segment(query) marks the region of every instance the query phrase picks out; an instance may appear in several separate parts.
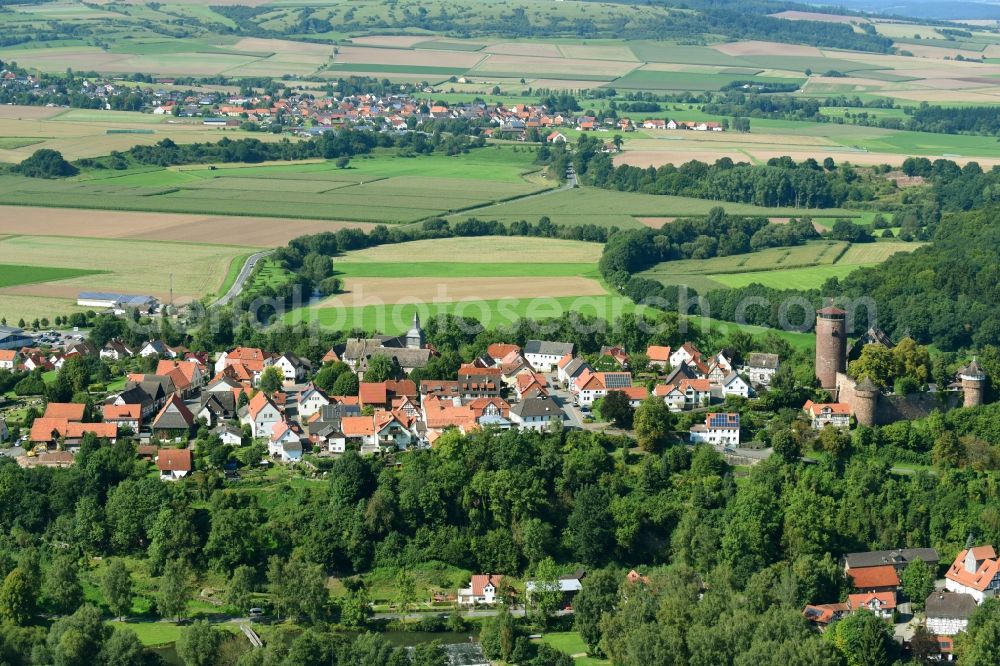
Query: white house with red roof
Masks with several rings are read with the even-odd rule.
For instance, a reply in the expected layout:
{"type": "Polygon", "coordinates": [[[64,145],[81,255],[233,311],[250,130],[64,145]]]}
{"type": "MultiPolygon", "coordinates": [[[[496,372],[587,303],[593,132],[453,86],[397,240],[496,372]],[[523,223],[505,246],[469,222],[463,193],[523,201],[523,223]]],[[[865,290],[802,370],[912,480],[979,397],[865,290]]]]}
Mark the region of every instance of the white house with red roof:
{"type": "Polygon", "coordinates": [[[985,599],[996,597],[1000,588],[1000,563],[993,545],[982,545],[961,551],[945,575],[945,587],[948,591],[971,595],[976,600],[977,604],[982,604],[985,599]]]}
{"type": "Polygon", "coordinates": [[[870,593],[861,593],[849,595],[847,605],[851,611],[868,610],[885,620],[891,619],[895,610],[897,605],[895,592],[872,592],[870,593]]]}
{"type": "Polygon", "coordinates": [[[273,425],[268,444],[268,453],[273,458],[277,458],[284,462],[295,462],[302,459],[303,449],[300,436],[287,421],[281,420],[273,425]]]}
{"type": "Polygon", "coordinates": [[[685,342],[682,346],[672,351],[669,358],[670,367],[677,367],[683,364],[688,364],[701,360],[701,353],[692,343],[685,342]]]}
{"type": "Polygon", "coordinates": [[[670,359],[672,354],[672,350],[670,346],[665,346],[651,345],[647,347],[646,353],[648,360],[650,366],[654,366],[664,370],[670,369],[670,359]]]}
{"type": "Polygon", "coordinates": [[[596,400],[606,396],[610,391],[620,390],[631,387],[632,383],[631,373],[625,372],[593,372],[586,369],[576,380],[573,389],[577,402],[583,406],[589,406],[596,400]]]}
{"type": "Polygon", "coordinates": [[[471,577],[470,586],[458,590],[458,602],[459,606],[494,605],[498,600],[497,595],[503,576],[495,574],[478,574],[471,577]]]}
{"type": "Polygon", "coordinates": [[[845,403],[816,403],[809,399],[803,407],[803,411],[809,416],[813,428],[818,430],[827,425],[840,428],[846,428],[850,426],[851,409],[849,404],[845,403]]]}
{"type": "Polygon", "coordinates": [[[281,412],[272,400],[263,392],[258,392],[240,412],[240,422],[251,426],[252,437],[265,437],[271,434],[273,426],[283,418],[281,412]]]}
{"type": "Polygon", "coordinates": [[[691,443],[706,443],[717,446],[734,447],[739,446],[740,436],[740,415],[736,413],[710,413],[706,415],[704,424],[697,424],[691,427],[689,433],[691,443]]]}

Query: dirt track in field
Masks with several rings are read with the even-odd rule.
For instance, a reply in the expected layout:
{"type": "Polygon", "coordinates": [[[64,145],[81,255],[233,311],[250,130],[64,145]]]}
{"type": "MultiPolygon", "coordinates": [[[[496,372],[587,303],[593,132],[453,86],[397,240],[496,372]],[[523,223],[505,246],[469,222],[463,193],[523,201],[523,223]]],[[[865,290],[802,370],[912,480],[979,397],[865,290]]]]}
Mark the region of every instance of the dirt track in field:
{"type": "Polygon", "coordinates": [[[20,234],[29,229],[32,235],[192,242],[237,245],[252,247],[277,247],[298,236],[347,228],[371,229],[376,225],[363,223],[252,217],[199,215],[9,206],[0,206],[0,234],[20,234]]]}

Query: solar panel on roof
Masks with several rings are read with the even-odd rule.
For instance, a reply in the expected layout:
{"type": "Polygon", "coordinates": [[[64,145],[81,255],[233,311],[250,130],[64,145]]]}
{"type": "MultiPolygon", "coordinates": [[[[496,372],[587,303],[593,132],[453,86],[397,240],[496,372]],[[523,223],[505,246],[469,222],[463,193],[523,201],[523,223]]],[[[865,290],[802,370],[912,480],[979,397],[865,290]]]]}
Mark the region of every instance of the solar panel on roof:
{"type": "Polygon", "coordinates": [[[626,373],[621,373],[619,374],[606,374],[605,379],[606,387],[609,389],[617,389],[631,387],[631,376],[626,373]]]}
{"type": "Polygon", "coordinates": [[[738,423],[738,415],[734,414],[726,414],[712,414],[709,418],[709,428],[718,428],[737,427],[738,423]]]}

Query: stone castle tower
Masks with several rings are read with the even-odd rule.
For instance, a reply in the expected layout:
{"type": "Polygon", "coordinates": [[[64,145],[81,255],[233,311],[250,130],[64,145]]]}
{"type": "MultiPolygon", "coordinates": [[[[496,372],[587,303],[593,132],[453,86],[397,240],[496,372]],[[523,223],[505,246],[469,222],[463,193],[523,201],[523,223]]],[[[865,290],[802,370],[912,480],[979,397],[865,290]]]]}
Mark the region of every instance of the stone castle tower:
{"type": "Polygon", "coordinates": [[[854,390],[854,397],[852,401],[852,409],[859,424],[866,426],[875,426],[877,419],[878,403],[881,392],[879,388],[872,382],[870,378],[866,377],[855,385],[854,390]]]}
{"type": "Polygon", "coordinates": [[[973,407],[982,405],[984,400],[984,392],[986,380],[986,375],[974,358],[970,364],[959,370],[959,377],[963,393],[963,407],[973,407]]]}
{"type": "Polygon", "coordinates": [[[816,329],[816,349],[815,372],[822,388],[833,391],[837,389],[837,373],[846,372],[847,342],[846,311],[830,306],[817,311],[816,329]]]}

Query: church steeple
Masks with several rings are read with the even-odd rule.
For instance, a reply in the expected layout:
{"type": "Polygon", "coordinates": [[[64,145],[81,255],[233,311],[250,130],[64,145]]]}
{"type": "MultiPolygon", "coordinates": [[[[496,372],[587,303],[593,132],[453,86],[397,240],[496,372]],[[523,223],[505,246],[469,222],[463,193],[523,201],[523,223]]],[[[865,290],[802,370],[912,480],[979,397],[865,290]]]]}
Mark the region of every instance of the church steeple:
{"type": "Polygon", "coordinates": [[[414,312],[412,327],[406,334],[406,347],[412,349],[422,349],[424,346],[424,335],[420,325],[418,312],[414,312]]]}

